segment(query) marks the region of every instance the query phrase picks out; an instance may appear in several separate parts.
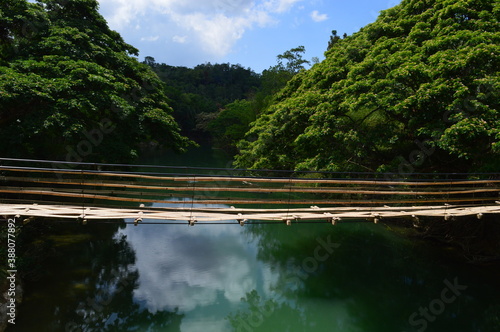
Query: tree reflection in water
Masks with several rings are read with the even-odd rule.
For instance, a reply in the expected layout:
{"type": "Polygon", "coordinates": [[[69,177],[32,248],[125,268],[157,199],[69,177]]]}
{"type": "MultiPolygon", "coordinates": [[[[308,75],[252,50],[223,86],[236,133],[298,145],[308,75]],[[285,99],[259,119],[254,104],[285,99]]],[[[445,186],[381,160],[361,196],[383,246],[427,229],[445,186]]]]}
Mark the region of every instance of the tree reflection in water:
{"type": "Polygon", "coordinates": [[[84,302],[80,302],[76,311],[78,318],[67,326],[75,327],[74,331],[111,331],[134,330],[148,330],[157,331],[168,327],[170,331],[180,330],[180,325],[183,315],[178,314],[176,309],[174,312],[162,311],[152,313],[134,300],[133,291],[138,285],[139,271],[130,268],[135,261],[135,253],[129,245],[125,236],[121,236],[113,241],[108,248],[102,248],[98,250],[103,254],[102,261],[94,261],[93,265],[96,269],[97,274],[93,274],[88,283],[94,287],[88,294],[84,302]]]}
{"type": "Polygon", "coordinates": [[[125,236],[116,236],[119,226],[115,224],[95,225],[90,224],[84,227],[77,225],[58,225],[51,230],[51,234],[43,237],[44,241],[50,245],[52,254],[47,261],[45,276],[39,280],[29,283],[34,292],[27,291],[25,299],[20,309],[19,318],[12,330],[17,331],[108,331],[158,331],[168,329],[168,331],[180,331],[180,325],[184,315],[180,314],[176,310],[151,313],[139,302],[134,299],[134,291],[138,286],[139,271],[133,267],[136,257],[125,236]],[[74,242],[67,239],[77,238],[81,233],[88,235],[87,240],[74,242]],[[47,293],[51,294],[50,298],[46,298],[47,293]]]}
{"type": "Polygon", "coordinates": [[[411,239],[396,236],[379,225],[355,223],[332,226],[296,225],[289,227],[254,226],[248,229],[259,242],[258,257],[272,267],[277,278],[273,286],[271,297],[267,297],[255,290],[248,292],[242,301],[245,308],[232,313],[227,318],[235,332],[282,331],[295,331],[356,332],[366,331],[379,332],[392,330],[415,331],[422,325],[410,324],[409,316],[440,296],[445,286],[444,280],[458,278],[460,284],[471,285],[462,296],[458,296],[454,302],[446,305],[445,310],[428,323],[432,330],[447,331],[477,331],[477,326],[487,330],[494,325],[494,309],[486,320],[483,311],[498,303],[498,298],[489,298],[488,294],[499,287],[482,286],[476,270],[469,266],[462,268],[451,261],[439,249],[411,239]],[[340,244],[324,261],[312,262],[318,247],[318,239],[329,239],[340,244]]]}
{"type": "Polygon", "coordinates": [[[443,331],[498,331],[499,304],[497,278],[491,277],[491,270],[456,264],[442,253],[441,249],[396,236],[379,225],[357,223],[341,224],[334,227],[326,225],[294,225],[290,227],[265,225],[231,226],[162,227],[160,234],[157,228],[149,226],[120,230],[118,225],[94,225],[90,223],[85,227],[74,225],[59,225],[39,233],[33,232],[34,244],[43,241],[43,252],[54,253],[41,264],[45,275],[38,281],[27,282],[25,299],[19,309],[16,325],[8,328],[13,331],[228,331],[309,331],[348,332],[417,331],[408,321],[409,315],[427,305],[442,293],[443,280],[458,278],[460,284],[467,285],[467,290],[444,310],[429,329],[443,331]],[[327,250],[324,243],[338,243],[327,250]]]}

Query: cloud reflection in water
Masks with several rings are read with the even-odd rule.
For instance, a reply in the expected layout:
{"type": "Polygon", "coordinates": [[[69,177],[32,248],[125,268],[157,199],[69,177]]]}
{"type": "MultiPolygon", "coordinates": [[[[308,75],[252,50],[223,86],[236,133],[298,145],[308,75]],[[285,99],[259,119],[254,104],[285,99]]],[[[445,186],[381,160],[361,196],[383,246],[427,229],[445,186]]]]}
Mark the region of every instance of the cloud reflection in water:
{"type": "Polygon", "coordinates": [[[149,225],[129,226],[122,230],[136,253],[136,267],[139,271],[139,286],[134,292],[134,297],[146,307],[150,312],[178,310],[186,315],[183,324],[186,330],[191,330],[188,326],[199,326],[203,321],[211,325],[221,327],[222,322],[228,327],[224,319],[228,313],[241,308],[241,300],[246,293],[256,289],[262,294],[269,295],[270,285],[276,280],[271,271],[270,267],[257,260],[257,249],[255,240],[249,240],[244,228],[235,225],[198,225],[191,227],[184,225],[149,225]]]}

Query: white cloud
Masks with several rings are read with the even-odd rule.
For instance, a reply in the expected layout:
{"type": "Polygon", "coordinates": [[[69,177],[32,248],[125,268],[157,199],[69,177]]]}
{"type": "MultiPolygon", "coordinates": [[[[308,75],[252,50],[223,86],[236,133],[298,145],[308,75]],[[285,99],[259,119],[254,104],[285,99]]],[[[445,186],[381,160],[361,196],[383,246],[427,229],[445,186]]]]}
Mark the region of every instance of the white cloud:
{"type": "Polygon", "coordinates": [[[313,20],[313,21],[317,22],[321,22],[326,20],[328,19],[328,15],[326,14],[320,14],[319,11],[315,10],[310,15],[313,20]]]}
{"type": "Polygon", "coordinates": [[[105,12],[109,11],[109,14],[104,13],[104,15],[109,24],[113,29],[117,29],[119,30],[131,24],[137,16],[139,14],[143,14],[145,9],[144,2],[140,1],[116,0],[101,0],[100,3],[101,8],[103,8],[105,12]]]}
{"type": "Polygon", "coordinates": [[[272,12],[279,13],[283,13],[290,10],[294,5],[303,0],[269,0],[264,3],[264,6],[267,8],[272,12]]]}
{"type": "Polygon", "coordinates": [[[182,227],[173,225],[167,226],[133,228],[129,227],[119,232],[126,235],[129,242],[134,249],[136,256],[135,266],[140,272],[138,288],[134,290],[134,296],[143,303],[150,312],[178,309],[184,313],[212,305],[223,296],[223,303],[219,305],[231,306],[238,305],[247,292],[256,289],[265,295],[269,295],[270,290],[277,278],[268,265],[260,265],[255,255],[256,244],[247,240],[241,227],[211,226],[182,227]],[[162,236],[155,236],[158,232],[162,232],[162,236]]]}
{"type": "Polygon", "coordinates": [[[259,16],[251,17],[229,17],[223,14],[219,14],[209,17],[203,13],[195,13],[188,15],[174,15],[176,20],[187,32],[192,32],[201,46],[202,50],[218,57],[222,57],[230,52],[235,42],[241,38],[246,29],[251,28],[256,22],[258,25],[259,16]]]}
{"type": "Polygon", "coordinates": [[[157,41],[159,38],[158,34],[157,36],[142,37],[141,40],[142,41],[146,41],[150,42],[157,41]]]}
{"type": "MultiPolygon", "coordinates": [[[[276,23],[280,15],[292,9],[294,5],[303,0],[209,0],[205,1],[195,0],[100,0],[101,11],[107,20],[111,28],[121,32],[128,31],[133,27],[140,25],[143,34],[157,35],[177,43],[192,43],[209,58],[220,58],[230,53],[237,41],[244,35],[247,30],[257,27],[265,27],[276,23]]],[[[146,37],[140,41],[150,41],[146,37]]]]}
{"type": "Polygon", "coordinates": [[[172,37],[172,40],[177,43],[183,44],[187,42],[187,36],[180,36],[176,35],[172,37]]]}

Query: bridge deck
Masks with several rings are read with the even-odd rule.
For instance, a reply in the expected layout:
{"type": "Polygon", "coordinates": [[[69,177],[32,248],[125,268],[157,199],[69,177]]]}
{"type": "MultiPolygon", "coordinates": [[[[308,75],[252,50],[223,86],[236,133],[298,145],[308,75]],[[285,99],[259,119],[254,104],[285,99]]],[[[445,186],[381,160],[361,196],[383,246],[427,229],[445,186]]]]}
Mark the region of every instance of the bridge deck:
{"type": "Polygon", "coordinates": [[[371,173],[292,172],[285,171],[216,169],[160,166],[70,163],[38,160],[27,160],[0,158],[0,215],[34,216],[60,218],[84,218],[88,220],[109,219],[151,219],[155,220],[200,222],[260,220],[267,221],[285,220],[289,224],[294,221],[353,219],[367,218],[375,221],[382,218],[435,216],[447,218],[495,213],[500,213],[500,175],[491,173],[463,174],[415,174],[411,175],[371,173]]]}
{"type": "Polygon", "coordinates": [[[339,220],[368,219],[376,222],[381,219],[398,218],[441,217],[446,219],[467,216],[476,216],[480,220],[484,214],[500,214],[500,204],[481,206],[454,206],[450,205],[407,207],[363,207],[349,208],[345,207],[329,208],[314,207],[297,209],[259,209],[215,208],[138,208],[140,209],[91,207],[56,205],[0,204],[0,215],[29,217],[31,216],[70,219],[100,220],[121,219],[132,219],[138,223],[145,219],[169,221],[183,221],[193,224],[197,222],[212,222],[223,221],[244,223],[251,220],[282,221],[289,223],[301,221],[324,220],[334,223],[339,220]]]}

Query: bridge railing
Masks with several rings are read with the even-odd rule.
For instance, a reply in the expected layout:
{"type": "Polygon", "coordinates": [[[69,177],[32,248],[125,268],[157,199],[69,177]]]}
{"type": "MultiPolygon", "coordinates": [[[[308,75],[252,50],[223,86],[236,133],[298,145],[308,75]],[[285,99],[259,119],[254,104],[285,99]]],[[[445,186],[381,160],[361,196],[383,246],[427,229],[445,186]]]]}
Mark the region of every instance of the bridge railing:
{"type": "Polygon", "coordinates": [[[500,173],[449,173],[416,174],[304,172],[167,166],[83,163],[73,163],[52,161],[0,158],[0,200],[5,203],[71,204],[114,207],[165,206],[191,207],[195,204],[211,204],[253,208],[329,206],[390,206],[451,204],[456,205],[493,204],[500,199],[500,173]]]}

